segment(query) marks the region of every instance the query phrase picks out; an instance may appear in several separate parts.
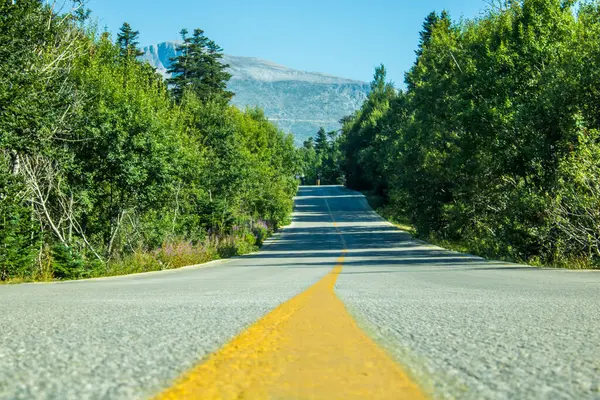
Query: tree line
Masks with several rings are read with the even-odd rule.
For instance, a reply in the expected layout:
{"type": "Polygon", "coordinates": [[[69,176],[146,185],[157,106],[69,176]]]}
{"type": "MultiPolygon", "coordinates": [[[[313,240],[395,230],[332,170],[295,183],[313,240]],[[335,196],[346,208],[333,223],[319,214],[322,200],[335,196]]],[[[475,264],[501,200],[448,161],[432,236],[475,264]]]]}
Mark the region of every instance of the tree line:
{"type": "Polygon", "coordinates": [[[316,185],[318,181],[322,185],[336,185],[345,184],[342,171],[342,154],[340,146],[340,131],[327,131],[321,127],[315,136],[304,141],[302,147],[299,148],[299,160],[302,174],[301,179],[302,183],[306,185],[316,185]]]}
{"type": "Polygon", "coordinates": [[[387,82],[385,68],[381,66],[376,70],[369,97],[358,111],[344,120],[338,144],[342,154],[342,171],[350,188],[374,192],[385,198],[388,210],[393,216],[409,218],[420,236],[441,242],[459,243],[476,254],[538,264],[587,267],[599,265],[600,256],[600,6],[598,1],[580,2],[568,0],[518,0],[497,2],[480,18],[453,22],[448,12],[430,14],[425,20],[415,63],[405,76],[405,89],[399,90],[387,82]]]}
{"type": "Polygon", "coordinates": [[[198,28],[190,35],[185,31],[167,83],[149,64],[139,61],[138,32],[125,22],[114,42],[109,33],[101,33],[88,21],[89,11],[78,1],[69,12],[59,12],[42,0],[0,0],[0,189],[0,279],[65,279],[168,268],[246,252],[257,246],[267,233],[287,221],[297,186],[298,156],[292,137],[279,131],[259,109],[239,110],[228,103],[233,95],[227,89],[227,66],[221,62],[222,49],[198,28]]]}

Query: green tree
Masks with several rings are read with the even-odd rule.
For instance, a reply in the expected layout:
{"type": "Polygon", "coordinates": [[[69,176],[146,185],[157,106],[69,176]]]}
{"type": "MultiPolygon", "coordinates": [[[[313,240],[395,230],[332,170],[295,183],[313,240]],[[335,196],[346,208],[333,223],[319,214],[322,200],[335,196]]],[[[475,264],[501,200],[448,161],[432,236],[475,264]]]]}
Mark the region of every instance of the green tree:
{"type": "Polygon", "coordinates": [[[227,83],[232,76],[227,71],[228,65],[222,63],[222,49],[213,41],[207,38],[201,29],[195,29],[191,37],[187,37],[187,30],[183,29],[181,33],[183,43],[177,47],[178,55],[172,59],[172,64],[168,72],[173,75],[167,82],[173,86],[174,96],[180,101],[187,89],[193,91],[197,97],[204,101],[212,99],[230,100],[234,93],[227,91],[227,83]]]}
{"type": "Polygon", "coordinates": [[[384,131],[378,125],[389,108],[390,103],[397,95],[396,91],[392,84],[386,81],[386,68],[381,65],[376,68],[371,86],[371,90],[367,99],[360,109],[352,116],[344,121],[342,132],[342,150],[344,154],[343,168],[345,173],[348,185],[352,188],[359,190],[375,190],[379,192],[383,190],[382,170],[379,166],[378,153],[384,149],[388,138],[382,135],[384,131]]]}
{"type": "Polygon", "coordinates": [[[138,40],[139,36],[139,31],[134,31],[128,22],[124,22],[120,29],[119,33],[117,35],[117,45],[119,46],[121,58],[129,60],[134,59],[144,54],[139,48],[139,44],[138,40]]]}
{"type": "Polygon", "coordinates": [[[130,70],[131,64],[136,62],[136,58],[144,54],[138,47],[139,43],[138,41],[139,31],[134,31],[128,22],[124,22],[119,31],[116,42],[119,48],[121,57],[125,66],[123,77],[123,85],[126,89],[130,70]]]}
{"type": "Polygon", "coordinates": [[[315,147],[315,149],[319,154],[326,155],[328,151],[329,145],[327,134],[324,128],[322,126],[317,133],[314,139],[315,147]]]}
{"type": "Polygon", "coordinates": [[[311,137],[303,142],[303,146],[298,150],[300,154],[301,161],[302,167],[302,172],[303,180],[304,184],[316,184],[317,178],[317,171],[320,167],[320,160],[317,155],[315,148],[314,138],[311,137]]]}
{"type": "Polygon", "coordinates": [[[35,260],[39,249],[40,234],[39,227],[33,218],[31,207],[27,207],[26,198],[27,192],[25,186],[19,177],[7,170],[8,164],[6,158],[0,155],[1,166],[0,173],[0,244],[0,281],[6,280],[10,277],[26,277],[34,273],[35,260]]]}
{"type": "Polygon", "coordinates": [[[419,34],[419,47],[416,52],[418,56],[422,55],[424,46],[425,48],[430,42],[434,26],[436,25],[439,20],[438,14],[435,12],[431,12],[426,18],[423,24],[422,30],[419,34]]]}

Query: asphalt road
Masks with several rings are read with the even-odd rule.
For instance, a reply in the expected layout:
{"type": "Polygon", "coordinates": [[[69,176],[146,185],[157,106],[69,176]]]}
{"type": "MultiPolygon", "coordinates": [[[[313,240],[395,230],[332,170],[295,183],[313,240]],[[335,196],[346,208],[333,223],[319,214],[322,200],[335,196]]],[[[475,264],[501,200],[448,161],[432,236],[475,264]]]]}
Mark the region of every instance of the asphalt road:
{"type": "Polygon", "coordinates": [[[123,277],[63,283],[0,286],[0,398],[113,399],[148,398],[170,386],[172,381],[275,307],[315,284],[334,267],[345,245],[346,256],[334,290],[361,327],[405,368],[416,382],[434,398],[493,398],[600,399],[600,273],[530,268],[502,263],[494,263],[424,244],[391,226],[370,210],[363,196],[340,187],[301,187],[297,200],[293,223],[259,253],[202,267],[123,277]]]}

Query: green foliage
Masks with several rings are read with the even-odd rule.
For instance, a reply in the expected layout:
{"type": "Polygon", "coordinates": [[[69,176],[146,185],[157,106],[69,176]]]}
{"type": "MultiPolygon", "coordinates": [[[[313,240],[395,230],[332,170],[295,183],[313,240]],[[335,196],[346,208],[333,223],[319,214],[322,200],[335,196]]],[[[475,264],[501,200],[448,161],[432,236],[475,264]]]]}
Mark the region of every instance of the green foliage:
{"type": "Polygon", "coordinates": [[[386,82],[386,68],[382,65],[376,68],[373,80],[371,84],[371,91],[366,101],[356,114],[344,120],[341,142],[341,147],[344,154],[344,169],[348,185],[359,190],[372,189],[379,191],[384,190],[385,182],[382,177],[382,169],[386,164],[381,162],[381,155],[387,152],[392,138],[384,127],[388,121],[384,117],[389,109],[392,101],[396,96],[396,91],[391,84],[386,82]]]}
{"type": "Polygon", "coordinates": [[[188,31],[184,29],[181,33],[183,43],[177,47],[179,55],[171,60],[172,64],[169,70],[172,76],[168,81],[173,87],[173,93],[179,101],[187,90],[192,91],[201,101],[220,99],[229,101],[234,94],[226,90],[227,82],[232,76],[225,70],[230,66],[221,62],[222,56],[222,49],[213,41],[207,38],[201,29],[195,29],[191,38],[187,36],[188,31]]]}
{"type": "Polygon", "coordinates": [[[261,220],[269,232],[287,221],[296,189],[297,155],[291,136],[283,134],[258,110],[241,111],[227,104],[230,94],[224,89],[228,77],[220,60],[220,49],[199,30],[185,43],[190,44],[179,65],[189,81],[177,80],[172,91],[149,65],[138,61],[137,32],[125,23],[114,44],[107,33],[99,35],[84,24],[87,14],[58,15],[42,1],[0,2],[0,167],[0,279],[32,279],[42,275],[65,279],[161,269],[251,251],[264,240],[265,232],[254,228],[261,220]],[[162,251],[168,243],[190,243],[191,248],[181,245],[182,255],[162,251]]]}
{"type": "Polygon", "coordinates": [[[131,59],[135,58],[144,54],[138,47],[139,44],[138,39],[139,35],[139,31],[134,31],[128,22],[124,22],[117,36],[117,45],[119,46],[120,52],[121,57],[125,59],[131,59]]]}
{"type": "Polygon", "coordinates": [[[574,11],[573,2],[554,0],[523,0],[504,3],[477,20],[451,23],[447,13],[429,15],[425,21],[416,63],[406,75],[407,92],[386,91],[382,71],[376,72],[372,93],[362,109],[345,120],[342,138],[345,161],[344,169],[351,187],[370,190],[383,195],[398,215],[408,215],[420,235],[438,240],[464,243],[470,250],[483,255],[554,265],[582,264],[597,265],[600,261],[598,230],[600,226],[598,182],[600,178],[598,152],[600,104],[598,100],[600,61],[600,7],[597,1],[582,4],[574,11]]]}
{"type": "MultiPolygon", "coordinates": [[[[25,191],[25,186],[20,178],[8,172],[5,167],[8,163],[2,162],[0,172],[0,244],[0,280],[5,280],[11,277],[21,277],[31,275],[35,266],[35,261],[40,240],[39,226],[33,218],[31,207],[27,207],[24,197],[25,191]]],[[[5,161],[3,156],[0,156],[0,160],[5,161]]]]}
{"type": "Polygon", "coordinates": [[[340,143],[339,136],[337,131],[331,131],[327,133],[324,128],[320,128],[317,134],[314,138],[309,138],[298,151],[301,165],[301,175],[305,184],[316,184],[318,180],[321,184],[328,185],[333,185],[344,184],[344,177],[342,171],[342,154],[340,148],[340,143]]]}
{"type": "Polygon", "coordinates": [[[78,254],[74,252],[72,248],[67,247],[59,243],[56,243],[51,250],[51,253],[53,265],[54,277],[58,279],[70,279],[85,276],[84,268],[85,266],[85,260],[78,254]]]}

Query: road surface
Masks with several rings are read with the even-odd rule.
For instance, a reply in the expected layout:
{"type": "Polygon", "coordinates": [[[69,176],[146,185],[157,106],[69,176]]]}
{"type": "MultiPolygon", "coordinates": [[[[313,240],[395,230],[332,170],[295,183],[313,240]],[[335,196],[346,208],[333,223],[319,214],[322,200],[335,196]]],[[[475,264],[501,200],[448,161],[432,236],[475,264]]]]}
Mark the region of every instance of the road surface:
{"type": "Polygon", "coordinates": [[[371,211],[362,195],[340,187],[300,187],[293,222],[259,253],[198,268],[75,282],[0,286],[0,399],[114,399],[149,398],[189,382],[207,370],[215,376],[227,374],[218,368],[219,354],[229,362],[251,359],[253,380],[247,388],[265,379],[289,392],[251,392],[282,399],[298,392],[298,397],[343,398],[344,388],[362,380],[351,374],[374,377],[352,393],[362,395],[388,392],[394,399],[395,380],[407,379],[401,386],[432,398],[499,399],[509,398],[600,399],[600,273],[530,268],[495,262],[445,250],[413,240],[371,211]],[[269,365],[289,372],[262,371],[269,365]],[[295,366],[286,370],[285,363],[295,366]]]}

